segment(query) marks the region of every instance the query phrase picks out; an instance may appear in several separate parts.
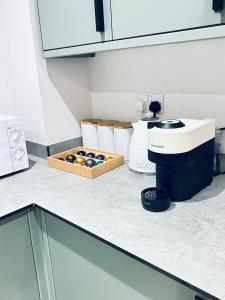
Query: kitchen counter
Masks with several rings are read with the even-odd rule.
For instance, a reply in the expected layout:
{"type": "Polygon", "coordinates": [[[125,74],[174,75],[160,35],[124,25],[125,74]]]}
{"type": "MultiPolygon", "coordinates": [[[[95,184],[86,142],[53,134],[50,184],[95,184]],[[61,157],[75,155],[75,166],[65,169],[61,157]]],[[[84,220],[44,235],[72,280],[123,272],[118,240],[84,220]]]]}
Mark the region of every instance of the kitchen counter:
{"type": "Polygon", "coordinates": [[[153,213],[145,211],[141,206],[140,195],[141,190],[155,184],[155,176],[138,175],[128,170],[126,165],[92,180],[77,176],[47,167],[47,162],[43,159],[36,162],[31,162],[31,168],[26,171],[0,179],[0,218],[4,217],[30,205],[34,204],[63,219],[89,232],[97,237],[118,248],[122,251],[191,287],[204,292],[216,298],[225,300],[225,175],[216,177],[212,185],[194,197],[192,200],[180,203],[174,203],[169,210],[161,213],[153,213]]]}

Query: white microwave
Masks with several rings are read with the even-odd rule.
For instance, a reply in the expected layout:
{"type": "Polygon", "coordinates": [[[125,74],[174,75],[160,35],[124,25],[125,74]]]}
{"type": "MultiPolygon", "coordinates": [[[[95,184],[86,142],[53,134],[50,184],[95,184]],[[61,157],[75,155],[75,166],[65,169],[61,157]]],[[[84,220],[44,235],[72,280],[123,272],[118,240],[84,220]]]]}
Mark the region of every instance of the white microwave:
{"type": "Polygon", "coordinates": [[[0,176],[15,172],[29,167],[26,145],[25,140],[24,133],[20,119],[16,117],[5,115],[0,114],[0,176]]]}

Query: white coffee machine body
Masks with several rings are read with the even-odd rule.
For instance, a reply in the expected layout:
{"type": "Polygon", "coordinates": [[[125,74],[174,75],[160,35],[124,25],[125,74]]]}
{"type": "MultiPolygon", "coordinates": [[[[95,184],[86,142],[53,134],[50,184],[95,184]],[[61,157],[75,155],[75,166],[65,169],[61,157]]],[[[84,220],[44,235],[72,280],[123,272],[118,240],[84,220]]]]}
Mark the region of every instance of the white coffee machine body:
{"type": "Polygon", "coordinates": [[[168,188],[171,192],[172,200],[177,201],[181,201],[189,199],[202,189],[211,184],[213,178],[214,156],[215,132],[215,120],[201,120],[181,119],[179,120],[168,120],[162,121],[152,128],[148,130],[148,156],[150,161],[156,163],[156,177],[157,187],[162,188],[168,188]]]}

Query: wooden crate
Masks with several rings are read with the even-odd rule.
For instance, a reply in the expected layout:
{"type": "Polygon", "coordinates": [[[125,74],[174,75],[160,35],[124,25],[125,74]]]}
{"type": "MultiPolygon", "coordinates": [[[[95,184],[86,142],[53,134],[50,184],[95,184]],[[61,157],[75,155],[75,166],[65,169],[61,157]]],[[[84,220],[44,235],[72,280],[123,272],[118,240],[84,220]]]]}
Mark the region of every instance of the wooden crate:
{"type": "Polygon", "coordinates": [[[84,147],[77,147],[67,151],[56,154],[49,157],[48,158],[48,165],[51,167],[64,171],[76,174],[84,177],[91,178],[91,179],[96,177],[120,166],[124,163],[124,157],[121,155],[116,154],[108,152],[96,150],[84,147]],[[103,154],[106,158],[109,157],[114,157],[108,161],[104,161],[104,163],[98,166],[91,168],[75,163],[71,163],[57,159],[60,158],[66,158],[69,154],[73,154],[76,155],[76,153],[80,150],[84,150],[86,153],[91,152],[96,154],[103,154]]]}

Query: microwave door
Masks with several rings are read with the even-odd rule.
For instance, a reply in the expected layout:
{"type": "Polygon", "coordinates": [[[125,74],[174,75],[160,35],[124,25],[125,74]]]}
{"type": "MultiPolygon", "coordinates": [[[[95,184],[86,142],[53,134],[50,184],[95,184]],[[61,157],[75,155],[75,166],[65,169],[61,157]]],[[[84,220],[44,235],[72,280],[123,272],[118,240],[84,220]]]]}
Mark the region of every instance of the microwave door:
{"type": "Polygon", "coordinates": [[[4,122],[0,122],[0,176],[2,176],[12,172],[13,170],[11,155],[9,143],[8,138],[7,130],[6,125],[4,122]]]}

